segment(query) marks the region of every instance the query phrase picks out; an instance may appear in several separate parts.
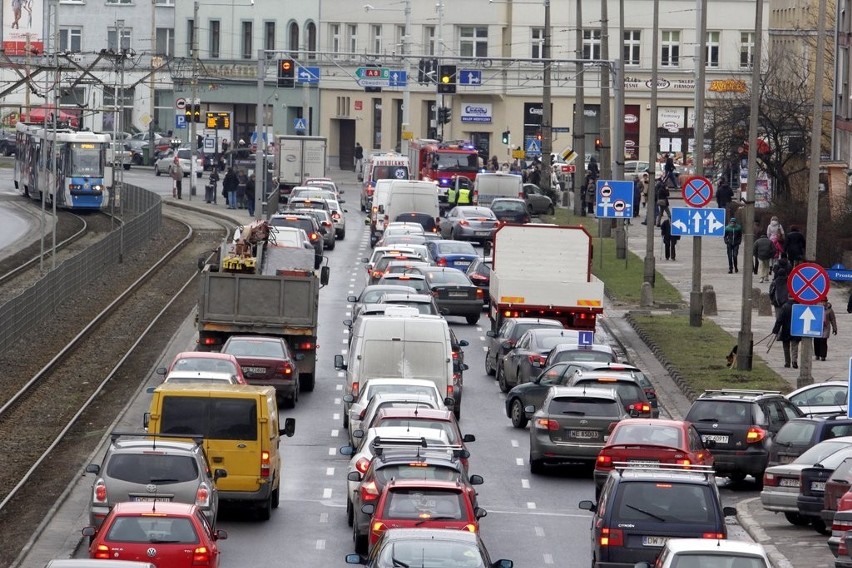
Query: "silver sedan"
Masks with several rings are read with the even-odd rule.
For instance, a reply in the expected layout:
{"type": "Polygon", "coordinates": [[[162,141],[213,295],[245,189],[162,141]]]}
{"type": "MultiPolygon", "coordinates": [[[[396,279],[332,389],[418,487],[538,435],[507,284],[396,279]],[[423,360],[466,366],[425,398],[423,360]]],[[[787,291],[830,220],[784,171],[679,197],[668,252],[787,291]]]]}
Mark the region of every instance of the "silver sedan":
{"type": "Polygon", "coordinates": [[[494,233],[499,226],[499,222],[491,209],[485,207],[471,206],[457,206],[449,211],[440,223],[440,233],[444,239],[483,241],[492,239],[494,233]]]}

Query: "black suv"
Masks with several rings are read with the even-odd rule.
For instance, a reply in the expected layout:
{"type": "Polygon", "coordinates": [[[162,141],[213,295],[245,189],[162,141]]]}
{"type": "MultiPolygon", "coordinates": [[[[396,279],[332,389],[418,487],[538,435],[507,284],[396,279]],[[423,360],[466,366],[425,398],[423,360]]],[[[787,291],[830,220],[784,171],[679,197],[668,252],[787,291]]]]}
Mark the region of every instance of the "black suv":
{"type": "Polygon", "coordinates": [[[787,422],[776,434],[769,451],[768,466],[778,465],[790,463],[800,456],[807,450],[822,441],[839,437],[852,436],[852,419],[841,416],[822,417],[810,417],[796,418],[787,422]]]}
{"type": "Polygon", "coordinates": [[[674,467],[657,467],[617,468],[611,471],[604,485],[597,505],[591,500],[580,501],[579,507],[594,513],[591,525],[593,567],[630,567],[639,562],[654,563],[666,541],[671,538],[714,538],[723,539],[727,537],[725,517],[736,514],[735,508],[722,506],[712,469],[695,466],[685,469],[674,467]]]}
{"type": "Polygon", "coordinates": [[[774,436],[789,421],[803,416],[802,411],[777,391],[730,390],[707,390],[695,400],[685,419],[696,427],[704,443],[715,442],[712,451],[715,461],[715,470],[718,475],[728,477],[733,481],[741,481],[748,475],[752,475],[758,484],[762,484],[762,477],[767,464],[774,436]]]}

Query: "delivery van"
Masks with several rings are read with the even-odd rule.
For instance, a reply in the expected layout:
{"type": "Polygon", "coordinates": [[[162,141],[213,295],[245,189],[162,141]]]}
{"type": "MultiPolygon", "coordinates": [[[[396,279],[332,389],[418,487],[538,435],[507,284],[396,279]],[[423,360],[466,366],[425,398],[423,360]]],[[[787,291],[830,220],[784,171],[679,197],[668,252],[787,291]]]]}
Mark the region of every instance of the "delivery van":
{"type": "Polygon", "coordinates": [[[364,223],[370,225],[370,240],[371,248],[381,238],[384,231],[385,223],[384,213],[380,214],[378,213],[380,206],[383,212],[389,201],[391,185],[395,180],[389,179],[381,179],[376,182],[374,190],[372,204],[368,218],[364,223]]]}
{"type": "Polygon", "coordinates": [[[476,204],[485,207],[490,207],[492,201],[496,198],[524,198],[522,177],[518,175],[500,172],[477,173],[474,183],[474,195],[473,199],[476,204]]]}
{"type": "MultiPolygon", "coordinates": [[[[357,400],[361,385],[370,379],[403,378],[430,380],[436,384],[440,393],[447,397],[453,397],[453,359],[449,326],[442,316],[417,314],[411,307],[388,307],[383,315],[363,315],[354,322],[348,362],[340,355],[336,355],[334,362],[337,369],[346,371],[347,383],[345,394],[351,394],[357,400]]],[[[349,404],[345,403],[345,416],[348,416],[349,404]]]]}
{"type": "Polygon", "coordinates": [[[437,228],[440,221],[440,211],[437,185],[431,181],[393,181],[390,186],[387,204],[379,207],[378,214],[384,214],[384,223],[396,222],[410,220],[402,216],[415,214],[417,219],[427,232],[437,232],[437,228]]]}
{"type": "Polygon", "coordinates": [[[166,383],[154,389],[150,409],[144,416],[144,425],[149,433],[174,434],[186,434],[188,439],[202,437],[211,470],[225,468],[229,475],[216,481],[220,500],[246,504],[255,508],[262,520],[269,520],[272,509],[279,507],[281,472],[280,437],[294,435],[295,420],[288,417],[280,430],[275,387],[201,383],[170,384],[166,383]]]}

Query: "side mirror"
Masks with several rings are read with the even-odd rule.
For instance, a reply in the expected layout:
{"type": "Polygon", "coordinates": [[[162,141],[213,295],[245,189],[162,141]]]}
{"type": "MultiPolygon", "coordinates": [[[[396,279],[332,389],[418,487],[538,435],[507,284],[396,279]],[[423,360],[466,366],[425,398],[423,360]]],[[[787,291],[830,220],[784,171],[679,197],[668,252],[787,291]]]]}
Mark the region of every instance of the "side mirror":
{"type": "Polygon", "coordinates": [[[492,563],[492,568],[513,568],[513,561],[506,559],[500,559],[492,563]]]}
{"type": "Polygon", "coordinates": [[[350,328],[352,327],[353,321],[352,319],[344,319],[342,323],[346,326],[350,328]]]}
{"type": "Polygon", "coordinates": [[[481,485],[484,483],[484,479],[482,476],[474,474],[469,477],[469,481],[470,485],[481,485]]]}
{"type": "Polygon", "coordinates": [[[461,347],[465,347],[469,346],[469,342],[467,340],[461,339],[463,340],[459,340],[459,346],[461,347]]]}
{"type": "Polygon", "coordinates": [[[213,535],[213,540],[225,540],[228,538],[228,534],[226,530],[222,529],[218,529],[213,532],[212,537],[213,535]]]}
{"type": "Polygon", "coordinates": [[[346,456],[350,456],[354,455],[356,449],[352,446],[348,445],[340,447],[338,451],[340,455],[346,456]]]}
{"type": "Polygon", "coordinates": [[[486,510],[482,508],[478,507],[476,508],[475,509],[475,518],[479,519],[483,518],[487,516],[487,510],[486,510]]]}
{"type": "Polygon", "coordinates": [[[86,467],[85,472],[87,473],[91,473],[96,475],[99,474],[100,470],[100,466],[97,464],[90,464],[86,467]]]}
{"type": "Polygon", "coordinates": [[[357,471],[353,471],[348,473],[347,478],[348,481],[359,482],[361,481],[361,473],[357,471]]]}
{"type": "Polygon", "coordinates": [[[367,503],[361,506],[361,512],[367,515],[368,515],[372,516],[375,511],[375,505],[372,503],[367,503]]]}
{"type": "Polygon", "coordinates": [[[370,218],[365,218],[364,221],[364,225],[367,226],[371,225],[371,221],[370,218]]]}
{"type": "Polygon", "coordinates": [[[356,303],[358,299],[357,296],[351,295],[349,296],[347,296],[347,302],[352,303],[356,303]]]}
{"type": "Polygon", "coordinates": [[[489,330],[487,330],[485,335],[488,337],[492,338],[496,338],[497,337],[497,333],[495,331],[489,330]]]}
{"type": "Polygon", "coordinates": [[[82,535],[87,537],[91,537],[95,536],[96,532],[97,532],[95,528],[96,527],[89,526],[85,527],[81,530],[82,535]]]}
{"type": "Polygon", "coordinates": [[[352,437],[356,439],[362,439],[364,436],[364,431],[361,429],[357,429],[352,432],[352,437]]]}
{"type": "Polygon", "coordinates": [[[578,507],[583,510],[587,510],[594,513],[597,509],[596,505],[593,501],[589,500],[584,500],[579,502],[578,507]]]}
{"type": "Polygon", "coordinates": [[[226,470],[221,468],[218,468],[214,470],[214,474],[213,478],[215,482],[216,481],[221,478],[226,478],[228,475],[226,470]]]}
{"type": "Polygon", "coordinates": [[[355,397],[351,394],[347,394],[342,397],[343,402],[345,402],[350,404],[355,402],[355,397]]]}
{"type": "Polygon", "coordinates": [[[723,507],[723,515],[726,517],[731,516],[735,516],[737,515],[737,511],[735,507],[725,506],[727,507],[723,507]]]}
{"type": "Polygon", "coordinates": [[[288,437],[292,437],[295,432],[295,418],[286,418],[284,428],[281,432],[281,434],[288,437]]]}
{"type": "MultiPolygon", "coordinates": [[[[344,213],[348,213],[348,209],[345,209],[344,207],[343,211],[344,213]]],[[[343,201],[340,202],[343,203],[343,201]]]]}
{"type": "Polygon", "coordinates": [[[156,387],[147,387],[146,389],[146,393],[149,394],[153,394],[155,391],[156,387]]]}
{"type": "Polygon", "coordinates": [[[160,367],[156,369],[156,374],[163,376],[165,376],[167,372],[167,371],[166,367],[160,367]]]}
{"type": "Polygon", "coordinates": [[[462,439],[464,443],[469,443],[477,441],[475,435],[471,434],[465,434],[462,439]]]}
{"type": "Polygon", "coordinates": [[[146,411],[143,415],[143,426],[147,431],[150,421],[150,413],[146,411]]]}
{"type": "Polygon", "coordinates": [[[357,554],[349,554],[345,556],[345,560],[347,564],[351,564],[362,565],[366,564],[367,558],[364,556],[357,554]]]}
{"type": "Polygon", "coordinates": [[[532,416],[535,412],[535,408],[533,405],[529,405],[524,407],[524,411],[525,415],[528,419],[532,417],[532,416]]]}
{"type": "Polygon", "coordinates": [[[344,362],[343,355],[338,354],[334,356],[334,367],[339,370],[346,370],[347,366],[344,362]]]}
{"type": "Polygon", "coordinates": [[[455,405],[455,399],[452,397],[446,397],[443,402],[448,408],[453,408],[455,405]]]}

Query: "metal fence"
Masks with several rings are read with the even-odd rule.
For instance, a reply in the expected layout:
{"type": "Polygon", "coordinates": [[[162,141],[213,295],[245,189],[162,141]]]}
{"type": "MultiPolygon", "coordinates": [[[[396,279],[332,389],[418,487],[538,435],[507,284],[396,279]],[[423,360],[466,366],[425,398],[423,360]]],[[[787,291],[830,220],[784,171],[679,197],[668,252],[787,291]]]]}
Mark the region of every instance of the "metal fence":
{"type": "MultiPolygon", "coordinates": [[[[39,326],[56,311],[59,305],[76,294],[92,281],[108,271],[118,263],[121,243],[121,237],[118,228],[104,238],[71,258],[66,260],[44,276],[22,294],[0,306],[0,352],[9,349],[21,336],[39,326]]],[[[123,242],[125,252],[136,248],[158,233],[162,224],[162,204],[160,196],[153,192],[138,187],[125,184],[123,192],[125,219],[123,242]]]]}

